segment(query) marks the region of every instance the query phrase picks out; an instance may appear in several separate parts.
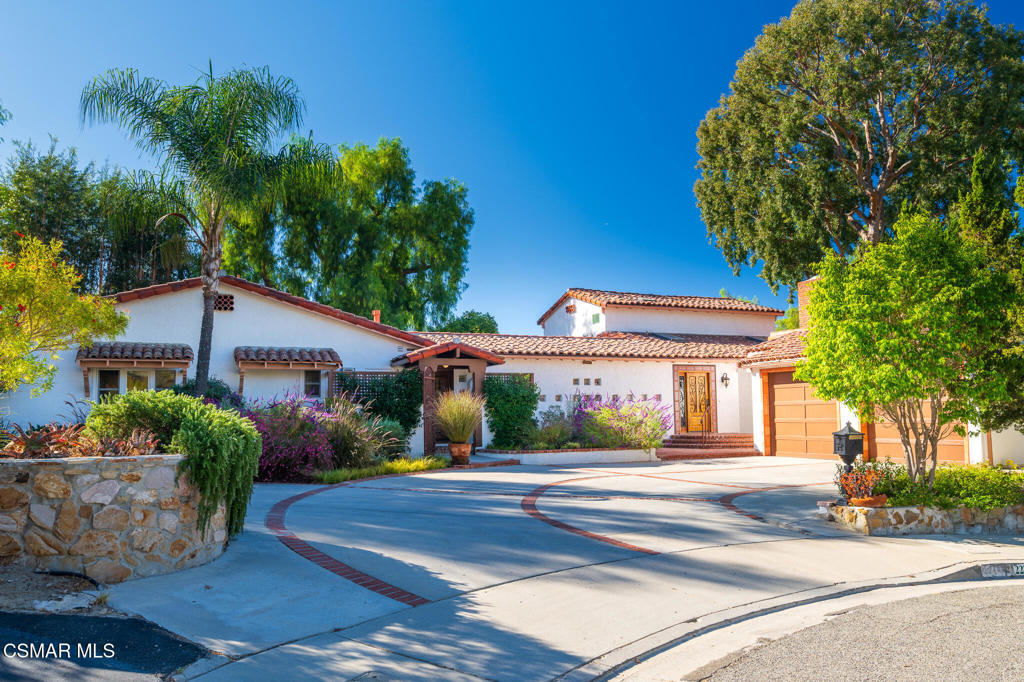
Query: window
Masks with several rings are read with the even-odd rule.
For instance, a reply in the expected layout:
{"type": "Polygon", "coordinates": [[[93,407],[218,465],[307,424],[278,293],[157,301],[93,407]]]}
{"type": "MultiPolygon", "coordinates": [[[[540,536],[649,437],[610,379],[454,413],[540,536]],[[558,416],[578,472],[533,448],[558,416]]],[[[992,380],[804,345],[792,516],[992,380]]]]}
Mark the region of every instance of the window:
{"type": "Polygon", "coordinates": [[[596,324],[600,322],[601,317],[600,313],[594,313],[592,317],[592,321],[595,325],[596,324]]]}
{"type": "Polygon", "coordinates": [[[177,371],[172,369],[157,369],[154,373],[154,390],[167,390],[172,388],[176,383],[176,379],[177,371]]]}
{"type": "Polygon", "coordinates": [[[594,378],[594,385],[598,386],[601,385],[601,378],[594,378]]]}
{"type": "Polygon", "coordinates": [[[574,378],[572,383],[574,384],[572,385],[579,385],[580,383],[580,382],[579,378],[574,378]]]}
{"type": "Polygon", "coordinates": [[[591,382],[590,378],[584,378],[584,385],[590,385],[591,383],[591,382]]]}
{"type": "Polygon", "coordinates": [[[574,314],[576,311],[576,305],[574,304],[570,304],[566,306],[565,307],[565,312],[568,314],[574,314]]]}
{"type": "Polygon", "coordinates": [[[149,389],[149,372],[136,370],[127,370],[126,385],[127,391],[142,390],[144,391],[149,389]]]}
{"type": "Polygon", "coordinates": [[[100,400],[105,396],[112,395],[116,395],[119,393],[120,373],[118,370],[100,370],[98,380],[98,392],[100,400]]]}
{"type": "Polygon", "coordinates": [[[546,396],[545,394],[541,394],[539,397],[539,402],[546,402],[546,396]]]}
{"type": "Polygon", "coordinates": [[[218,294],[215,299],[214,310],[218,312],[229,312],[234,311],[234,296],[229,294],[218,294]]]}
{"type": "Polygon", "coordinates": [[[560,394],[556,394],[555,399],[556,402],[561,402],[562,398],[562,395],[560,394]]]}
{"type": "Polygon", "coordinates": [[[308,370],[304,372],[304,394],[310,397],[321,397],[321,372],[318,370],[308,370]]]}

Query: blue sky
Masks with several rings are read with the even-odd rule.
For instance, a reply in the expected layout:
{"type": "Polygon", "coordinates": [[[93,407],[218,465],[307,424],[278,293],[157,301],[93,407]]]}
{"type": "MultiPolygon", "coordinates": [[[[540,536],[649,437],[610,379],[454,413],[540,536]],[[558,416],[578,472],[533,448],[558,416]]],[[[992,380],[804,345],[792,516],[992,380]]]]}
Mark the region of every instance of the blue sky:
{"type": "MultiPolygon", "coordinates": [[[[784,307],[787,290],[775,297],[752,269],[735,278],[719,252],[710,246],[694,200],[696,125],[727,89],[737,61],[765,25],[789,13],[793,1],[678,2],[253,2],[95,3],[9,3],[0,26],[0,100],[15,116],[2,130],[0,158],[8,158],[15,138],[46,145],[49,133],[78,148],[81,159],[133,168],[153,166],[112,126],[80,127],[77,100],[86,81],[110,67],[130,66],[172,82],[190,82],[212,57],[215,71],[243,64],[267,66],[298,81],[309,108],[303,128],[329,144],[376,141],[381,136],[401,137],[421,179],[453,177],[465,182],[475,214],[466,291],[459,306],[493,312],[503,332],[536,333],[535,319],[569,286],[661,293],[716,295],[720,288],[784,307]]],[[[990,3],[995,21],[1022,24],[1024,5],[1008,0],[990,3]]]]}

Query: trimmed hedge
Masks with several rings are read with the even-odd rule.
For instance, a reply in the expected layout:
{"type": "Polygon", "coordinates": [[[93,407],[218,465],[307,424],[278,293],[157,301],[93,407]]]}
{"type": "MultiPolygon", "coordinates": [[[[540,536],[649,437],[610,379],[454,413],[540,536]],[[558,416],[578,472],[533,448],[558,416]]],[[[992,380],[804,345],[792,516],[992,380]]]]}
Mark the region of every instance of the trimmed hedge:
{"type": "Polygon", "coordinates": [[[124,438],[138,427],[152,431],[163,445],[163,450],[187,455],[179,467],[179,477],[183,473],[200,494],[198,521],[200,532],[205,531],[219,504],[224,503],[227,515],[226,526],[230,536],[242,531],[246,511],[251,495],[261,449],[261,438],[253,424],[236,413],[219,409],[197,398],[168,391],[132,391],[108,401],[94,405],[86,421],[86,428],[98,437],[124,438]]]}
{"type": "Polygon", "coordinates": [[[483,393],[486,399],[485,411],[488,425],[492,434],[492,445],[497,448],[516,448],[527,444],[530,435],[536,425],[534,417],[539,402],[540,388],[526,375],[513,375],[500,377],[485,377],[483,383],[483,393]]]}
{"type": "MultiPolygon", "coordinates": [[[[929,506],[948,510],[963,507],[985,510],[1014,505],[1024,504],[1024,473],[1005,471],[985,465],[941,465],[936,468],[933,488],[916,484],[911,481],[904,467],[890,461],[875,461],[867,463],[859,462],[854,467],[860,471],[877,471],[881,479],[874,485],[873,494],[884,494],[888,496],[886,506],[929,506]]],[[[842,465],[838,465],[837,471],[842,471],[842,465]]]]}

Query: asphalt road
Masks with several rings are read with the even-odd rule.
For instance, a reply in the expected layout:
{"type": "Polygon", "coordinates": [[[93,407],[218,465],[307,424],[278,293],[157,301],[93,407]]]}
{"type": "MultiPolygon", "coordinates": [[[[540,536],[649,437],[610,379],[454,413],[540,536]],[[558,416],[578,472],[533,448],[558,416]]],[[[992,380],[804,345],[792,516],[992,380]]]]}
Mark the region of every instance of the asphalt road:
{"type": "Polygon", "coordinates": [[[205,650],[141,619],[112,617],[0,612],[0,680],[13,682],[54,680],[101,681],[155,680],[166,674],[188,665],[206,654],[205,650]]]}
{"type": "Polygon", "coordinates": [[[750,651],[707,676],[695,676],[713,682],[748,682],[752,680],[784,680],[792,682],[859,682],[870,681],[917,682],[921,680],[1008,682],[1024,679],[1024,587],[993,586],[954,592],[947,592],[872,606],[860,607],[835,616],[828,621],[781,638],[750,651]]]}

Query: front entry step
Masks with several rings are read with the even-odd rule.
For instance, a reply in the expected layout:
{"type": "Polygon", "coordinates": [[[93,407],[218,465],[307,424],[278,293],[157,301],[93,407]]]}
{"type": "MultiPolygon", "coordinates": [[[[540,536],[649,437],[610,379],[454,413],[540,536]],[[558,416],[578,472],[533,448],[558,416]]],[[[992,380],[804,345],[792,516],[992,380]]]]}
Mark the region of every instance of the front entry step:
{"type": "Polygon", "coordinates": [[[665,439],[663,443],[664,447],[686,448],[691,449],[699,448],[704,449],[718,448],[733,449],[753,449],[753,435],[742,433],[684,433],[680,434],[674,434],[665,439]]]}

